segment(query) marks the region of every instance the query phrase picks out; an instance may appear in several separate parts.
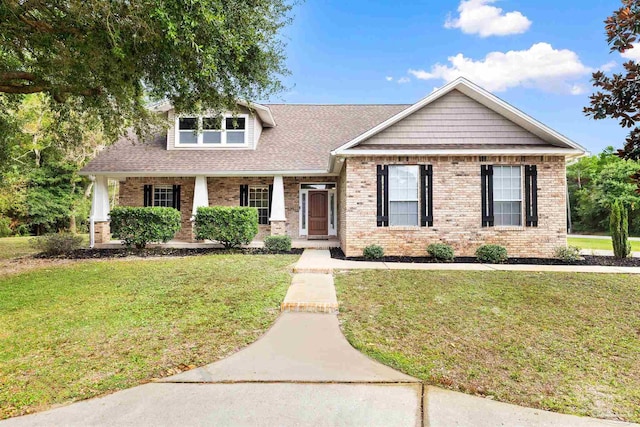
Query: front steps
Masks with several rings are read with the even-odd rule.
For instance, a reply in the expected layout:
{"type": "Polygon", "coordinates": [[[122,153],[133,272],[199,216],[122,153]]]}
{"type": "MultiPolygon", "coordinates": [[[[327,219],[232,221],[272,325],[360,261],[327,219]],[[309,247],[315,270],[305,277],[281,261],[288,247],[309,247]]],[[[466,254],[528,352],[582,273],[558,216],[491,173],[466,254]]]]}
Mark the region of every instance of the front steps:
{"type": "Polygon", "coordinates": [[[281,305],[281,312],[300,312],[323,313],[337,313],[338,309],[338,304],[332,274],[324,273],[298,273],[293,276],[291,285],[288,290],[285,298],[281,305]]]}

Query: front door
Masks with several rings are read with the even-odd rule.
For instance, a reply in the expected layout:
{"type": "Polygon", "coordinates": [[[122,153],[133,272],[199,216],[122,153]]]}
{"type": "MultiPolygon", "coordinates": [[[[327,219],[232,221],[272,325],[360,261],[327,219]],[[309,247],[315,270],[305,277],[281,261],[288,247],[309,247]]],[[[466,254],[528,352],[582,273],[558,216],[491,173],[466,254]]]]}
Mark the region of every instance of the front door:
{"type": "Polygon", "coordinates": [[[320,235],[324,236],[328,235],[328,193],[325,191],[309,191],[309,195],[308,230],[309,235],[319,236],[320,235]]]}

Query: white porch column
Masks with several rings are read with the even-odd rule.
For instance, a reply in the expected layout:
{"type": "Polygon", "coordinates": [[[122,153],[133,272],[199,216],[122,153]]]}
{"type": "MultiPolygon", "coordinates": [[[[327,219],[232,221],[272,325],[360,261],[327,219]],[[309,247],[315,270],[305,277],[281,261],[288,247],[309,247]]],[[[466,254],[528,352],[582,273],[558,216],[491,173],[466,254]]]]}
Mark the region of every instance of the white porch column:
{"type": "Polygon", "coordinates": [[[110,209],[108,187],[108,178],[104,176],[96,176],[94,179],[91,214],[90,220],[93,225],[93,242],[98,243],[106,243],[110,241],[109,213],[110,209]]]}
{"type": "Polygon", "coordinates": [[[286,224],[285,203],[283,177],[281,176],[274,176],[271,205],[271,215],[269,219],[271,224],[271,235],[286,235],[286,224]]]}
{"type": "Polygon", "coordinates": [[[192,220],[195,220],[195,216],[199,207],[208,207],[209,205],[208,193],[207,180],[207,176],[196,176],[195,179],[194,195],[193,199],[192,220]]]}

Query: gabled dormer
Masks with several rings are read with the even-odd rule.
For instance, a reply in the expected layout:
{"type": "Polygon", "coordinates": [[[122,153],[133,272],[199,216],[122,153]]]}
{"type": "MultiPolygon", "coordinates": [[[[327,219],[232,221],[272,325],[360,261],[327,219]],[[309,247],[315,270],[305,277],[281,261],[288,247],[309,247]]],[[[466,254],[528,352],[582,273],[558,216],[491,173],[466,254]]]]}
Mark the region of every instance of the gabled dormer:
{"type": "Polygon", "coordinates": [[[198,116],[190,115],[177,115],[173,107],[167,104],[157,107],[157,111],[166,111],[169,124],[167,132],[167,150],[229,150],[248,149],[252,150],[257,148],[263,128],[275,127],[275,121],[269,108],[263,105],[238,102],[238,111],[198,116]]]}

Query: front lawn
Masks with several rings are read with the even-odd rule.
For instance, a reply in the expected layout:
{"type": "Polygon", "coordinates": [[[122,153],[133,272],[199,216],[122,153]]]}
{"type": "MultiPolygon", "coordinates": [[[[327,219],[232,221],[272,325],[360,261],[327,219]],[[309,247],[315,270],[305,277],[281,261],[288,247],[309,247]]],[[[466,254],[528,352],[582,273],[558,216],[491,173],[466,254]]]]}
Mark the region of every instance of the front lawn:
{"type": "MultiPolygon", "coordinates": [[[[581,249],[594,250],[613,250],[612,246],[612,242],[610,238],[604,239],[591,238],[575,237],[568,237],[568,245],[580,247],[581,249]]],[[[630,243],[631,243],[632,251],[640,252],[640,241],[635,240],[631,240],[630,243]]]]}
{"type": "Polygon", "coordinates": [[[86,261],[68,267],[48,268],[0,278],[0,419],[47,408],[51,405],[90,397],[129,387],[217,360],[252,342],[264,332],[276,318],[290,280],[288,268],[298,257],[285,255],[215,255],[162,260],[86,261]]]}
{"type": "MultiPolygon", "coordinates": [[[[29,241],[35,237],[31,236],[27,236],[25,237],[10,237],[0,238],[0,260],[11,259],[34,254],[38,251],[30,246],[29,241]]],[[[83,234],[84,242],[88,245],[89,238],[88,234],[83,234]]]]}
{"type": "Polygon", "coordinates": [[[630,275],[503,272],[387,271],[358,271],[336,276],[342,326],[349,341],[358,349],[380,361],[432,384],[473,394],[489,396],[501,401],[566,413],[640,422],[640,276],[630,275]]]}

